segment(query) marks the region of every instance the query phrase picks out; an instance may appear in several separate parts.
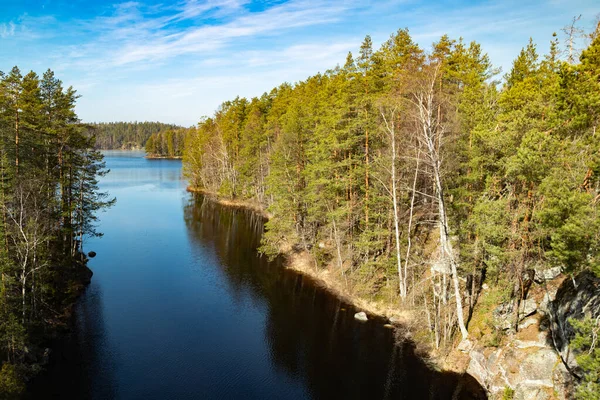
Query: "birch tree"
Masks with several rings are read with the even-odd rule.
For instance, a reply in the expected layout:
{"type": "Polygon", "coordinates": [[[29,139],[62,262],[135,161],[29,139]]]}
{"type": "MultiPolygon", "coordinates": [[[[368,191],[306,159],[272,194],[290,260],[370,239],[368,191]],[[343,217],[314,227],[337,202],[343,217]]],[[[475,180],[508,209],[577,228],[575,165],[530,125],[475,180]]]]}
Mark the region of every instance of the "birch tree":
{"type": "Polygon", "coordinates": [[[439,90],[441,86],[440,77],[440,63],[435,62],[425,66],[421,77],[416,81],[411,100],[415,106],[416,114],[417,137],[425,153],[434,183],[438,213],[439,240],[441,261],[444,266],[449,267],[454,289],[454,293],[457,311],[457,319],[462,338],[466,339],[468,335],[463,316],[462,301],[458,275],[458,260],[450,239],[450,231],[446,206],[444,196],[444,187],[442,175],[442,158],[440,153],[443,146],[446,124],[443,106],[443,93],[439,90]]]}
{"type": "Polygon", "coordinates": [[[398,158],[398,135],[396,127],[396,122],[398,107],[393,107],[389,112],[389,119],[383,108],[379,111],[383,120],[385,130],[389,138],[390,148],[390,170],[389,168],[390,175],[391,187],[384,185],[385,189],[389,192],[393,209],[393,219],[395,243],[395,251],[399,285],[400,298],[404,301],[407,295],[407,264],[404,265],[404,270],[403,272],[400,241],[400,228],[398,204],[399,203],[398,192],[397,160],[398,158]]]}

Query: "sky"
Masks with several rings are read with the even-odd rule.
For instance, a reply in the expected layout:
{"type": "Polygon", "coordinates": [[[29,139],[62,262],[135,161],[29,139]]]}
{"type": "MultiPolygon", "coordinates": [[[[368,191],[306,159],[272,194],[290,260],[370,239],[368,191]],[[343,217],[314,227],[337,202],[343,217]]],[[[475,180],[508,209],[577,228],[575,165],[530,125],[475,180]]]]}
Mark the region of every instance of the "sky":
{"type": "Polygon", "coordinates": [[[258,96],[285,82],[294,83],[343,63],[349,50],[356,54],[365,35],[371,35],[375,50],[399,28],[408,28],[414,40],[426,49],[443,34],[481,43],[494,65],[508,71],[514,58],[531,37],[542,54],[547,50],[553,32],[558,32],[576,16],[581,14],[580,27],[590,32],[600,10],[598,0],[516,0],[497,1],[437,0],[422,1],[400,0],[177,0],[147,0],[118,2],[107,0],[0,0],[0,71],[9,71],[15,64],[25,73],[31,70],[41,74],[50,67],[66,86],[73,86],[81,96],[77,105],[77,114],[84,122],[135,121],[158,121],[190,126],[209,115],[224,101],[240,96],[248,98],[258,96]]]}

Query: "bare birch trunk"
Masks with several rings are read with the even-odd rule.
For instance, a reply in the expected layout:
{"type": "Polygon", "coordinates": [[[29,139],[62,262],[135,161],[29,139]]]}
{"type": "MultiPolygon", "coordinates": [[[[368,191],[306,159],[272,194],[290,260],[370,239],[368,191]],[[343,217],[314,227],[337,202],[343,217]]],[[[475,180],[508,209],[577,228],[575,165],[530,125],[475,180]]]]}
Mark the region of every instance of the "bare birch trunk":
{"type": "Polygon", "coordinates": [[[406,282],[406,273],[403,274],[400,244],[400,236],[398,210],[397,180],[396,173],[396,162],[397,158],[396,143],[395,120],[395,110],[392,111],[391,120],[389,124],[383,112],[381,113],[385,123],[390,138],[391,146],[391,179],[392,183],[391,194],[393,209],[394,230],[395,238],[395,246],[397,261],[397,267],[399,283],[399,291],[402,301],[405,300],[407,291],[406,282]]]}
{"type": "Polygon", "coordinates": [[[418,110],[418,116],[421,127],[421,140],[424,144],[428,153],[428,157],[432,168],[432,172],[434,180],[438,205],[438,218],[440,237],[441,256],[444,263],[448,262],[450,265],[450,273],[454,288],[454,292],[457,310],[457,317],[459,328],[461,332],[463,340],[469,336],[464,322],[462,304],[462,299],[458,280],[457,263],[450,239],[447,215],[444,198],[444,194],[441,175],[441,163],[436,143],[440,143],[444,130],[440,120],[441,117],[439,111],[437,121],[433,115],[435,95],[435,85],[439,70],[439,65],[434,67],[432,74],[425,83],[415,95],[416,103],[418,110]]]}

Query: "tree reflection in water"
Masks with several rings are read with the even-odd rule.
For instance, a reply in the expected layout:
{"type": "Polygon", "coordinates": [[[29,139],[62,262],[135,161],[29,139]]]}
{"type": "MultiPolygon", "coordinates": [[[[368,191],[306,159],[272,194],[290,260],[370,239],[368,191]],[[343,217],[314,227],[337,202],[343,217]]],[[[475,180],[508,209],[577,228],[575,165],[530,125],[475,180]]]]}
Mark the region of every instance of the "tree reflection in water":
{"type": "Polygon", "coordinates": [[[396,399],[486,399],[484,390],[471,376],[431,370],[427,363],[416,355],[414,344],[407,340],[396,346],[392,331],[383,327],[384,321],[376,320],[360,323],[354,320],[355,309],[319,286],[310,278],[284,268],[281,257],[271,262],[257,253],[264,224],[263,218],[248,210],[221,206],[201,195],[195,195],[185,206],[184,215],[190,239],[199,246],[211,245],[220,259],[223,271],[233,293],[251,292],[252,298],[267,305],[266,340],[270,349],[270,357],[275,367],[293,379],[303,382],[313,399],[345,398],[396,399]]]}

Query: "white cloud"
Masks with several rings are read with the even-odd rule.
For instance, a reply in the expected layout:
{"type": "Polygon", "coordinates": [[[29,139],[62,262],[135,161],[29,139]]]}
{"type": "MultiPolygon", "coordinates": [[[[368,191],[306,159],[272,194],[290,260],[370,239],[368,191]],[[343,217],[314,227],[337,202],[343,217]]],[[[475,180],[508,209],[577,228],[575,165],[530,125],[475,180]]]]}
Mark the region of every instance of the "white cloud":
{"type": "Polygon", "coordinates": [[[493,62],[506,68],[531,35],[540,46],[540,53],[544,52],[553,29],[558,30],[569,21],[571,15],[586,14],[591,18],[600,10],[592,0],[572,0],[550,4],[537,0],[527,3],[510,0],[504,2],[450,3],[441,1],[419,2],[412,0],[312,0],[266,1],[256,10],[257,1],[243,0],[180,0],[149,5],[140,0],[105,7],[94,17],[86,19],[63,19],[59,15],[23,16],[0,25],[0,35],[12,49],[0,53],[0,59],[9,60],[28,57],[32,66],[52,67],[65,82],[72,83],[83,96],[78,102],[78,110],[83,120],[156,119],[185,124],[196,122],[201,115],[210,114],[223,101],[237,96],[256,96],[286,81],[293,82],[344,63],[347,50],[355,52],[366,34],[371,34],[376,48],[399,28],[408,27],[414,39],[425,49],[445,32],[455,39],[461,36],[467,41],[478,40],[493,62]],[[19,56],[21,47],[30,49],[19,56]]]}
{"type": "Polygon", "coordinates": [[[271,50],[242,52],[229,59],[212,59],[209,63],[216,67],[205,75],[198,75],[185,78],[170,78],[123,85],[116,81],[104,87],[105,91],[91,90],[80,90],[83,95],[78,104],[78,112],[83,120],[133,120],[148,119],[142,115],[151,115],[155,119],[187,125],[195,124],[201,116],[210,115],[224,101],[239,96],[248,98],[258,96],[285,82],[294,82],[305,79],[309,76],[344,62],[347,51],[355,47],[356,41],[342,41],[321,45],[314,43],[290,46],[279,51],[271,50]]]}
{"type": "Polygon", "coordinates": [[[273,35],[284,30],[333,22],[339,19],[345,7],[327,2],[309,3],[302,1],[295,1],[271,8],[259,13],[240,12],[241,15],[228,22],[218,25],[208,25],[194,26],[182,31],[174,31],[168,27],[171,21],[198,15],[209,10],[217,9],[223,14],[225,6],[228,10],[239,10],[243,3],[238,1],[215,1],[206,3],[199,9],[192,6],[195,2],[188,2],[184,10],[172,17],[149,21],[143,20],[136,24],[137,38],[125,32],[123,28],[118,28],[108,35],[114,38],[130,38],[116,48],[111,56],[113,65],[121,65],[139,62],[159,60],[189,54],[200,54],[217,51],[242,38],[250,38],[261,35],[273,35]]]}
{"type": "Polygon", "coordinates": [[[4,39],[15,35],[15,30],[16,26],[12,21],[8,23],[4,23],[0,24],[0,38],[4,39]]]}

